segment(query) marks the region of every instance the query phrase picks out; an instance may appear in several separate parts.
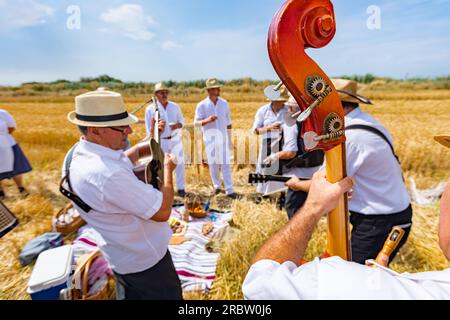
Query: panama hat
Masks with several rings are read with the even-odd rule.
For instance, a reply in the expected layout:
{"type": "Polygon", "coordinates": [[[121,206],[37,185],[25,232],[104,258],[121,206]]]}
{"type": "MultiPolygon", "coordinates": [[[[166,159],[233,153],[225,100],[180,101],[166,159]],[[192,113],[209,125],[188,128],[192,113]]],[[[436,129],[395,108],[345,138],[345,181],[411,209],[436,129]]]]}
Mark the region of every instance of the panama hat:
{"type": "Polygon", "coordinates": [[[128,114],[121,94],[111,91],[93,91],[77,96],[75,99],[75,111],[70,112],[67,117],[70,122],[80,126],[97,127],[127,126],[138,122],[138,118],[133,115],[128,114]]]}
{"type": "Polygon", "coordinates": [[[435,141],[436,141],[444,146],[448,148],[450,148],[450,135],[439,135],[434,137],[435,141]]]}
{"type": "Polygon", "coordinates": [[[221,88],[222,86],[216,78],[211,78],[206,81],[206,89],[208,89],[221,88]]]}
{"type": "Polygon", "coordinates": [[[374,104],[367,98],[357,94],[357,87],[358,85],[356,81],[343,79],[331,79],[336,89],[339,93],[342,102],[358,103],[369,104],[374,104]]]}
{"type": "Polygon", "coordinates": [[[285,102],[289,100],[290,94],[286,87],[284,86],[283,85],[280,89],[280,94],[278,98],[274,100],[267,98],[267,101],[278,102],[285,102]]]}
{"type": "Polygon", "coordinates": [[[157,92],[164,91],[170,91],[170,89],[166,86],[165,85],[163,82],[160,82],[156,84],[154,88],[154,93],[156,94],[157,92]]]}
{"type": "Polygon", "coordinates": [[[293,95],[290,93],[287,95],[289,96],[287,101],[286,104],[286,105],[290,107],[299,108],[299,106],[293,95]]]}

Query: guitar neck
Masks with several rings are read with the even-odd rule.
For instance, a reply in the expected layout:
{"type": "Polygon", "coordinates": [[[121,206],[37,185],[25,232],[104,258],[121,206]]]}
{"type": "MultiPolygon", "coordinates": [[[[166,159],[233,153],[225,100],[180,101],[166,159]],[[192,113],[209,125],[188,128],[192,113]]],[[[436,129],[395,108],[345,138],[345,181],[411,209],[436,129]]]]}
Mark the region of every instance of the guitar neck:
{"type": "Polygon", "coordinates": [[[153,130],[153,137],[155,141],[156,141],[159,145],[161,141],[160,140],[159,124],[160,118],[160,113],[158,101],[154,96],[153,98],[153,103],[155,106],[155,111],[154,115],[155,123],[153,130]]]}
{"type": "Polygon", "coordinates": [[[253,184],[254,183],[263,183],[271,181],[278,182],[286,182],[290,180],[292,178],[290,177],[281,176],[273,175],[268,175],[254,174],[250,174],[249,179],[249,183],[253,184]]]}

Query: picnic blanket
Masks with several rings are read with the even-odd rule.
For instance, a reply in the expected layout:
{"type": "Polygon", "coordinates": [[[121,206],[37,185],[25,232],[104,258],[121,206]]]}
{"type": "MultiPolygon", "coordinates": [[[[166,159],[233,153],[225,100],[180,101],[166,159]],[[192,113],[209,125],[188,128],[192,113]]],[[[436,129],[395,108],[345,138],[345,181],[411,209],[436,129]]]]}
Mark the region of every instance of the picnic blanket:
{"type": "MultiPolygon", "coordinates": [[[[182,285],[183,292],[196,291],[200,291],[209,292],[216,277],[216,269],[218,260],[220,255],[218,253],[208,252],[206,245],[212,241],[220,241],[223,237],[229,226],[229,222],[233,216],[233,212],[222,212],[211,210],[207,217],[203,219],[192,218],[188,223],[187,231],[184,237],[191,240],[179,245],[170,245],[169,250],[182,285]],[[205,222],[212,222],[214,227],[213,231],[207,236],[202,236],[202,228],[205,222]]],[[[182,206],[172,208],[172,217],[181,219],[181,211],[184,207],[182,206]]]]}

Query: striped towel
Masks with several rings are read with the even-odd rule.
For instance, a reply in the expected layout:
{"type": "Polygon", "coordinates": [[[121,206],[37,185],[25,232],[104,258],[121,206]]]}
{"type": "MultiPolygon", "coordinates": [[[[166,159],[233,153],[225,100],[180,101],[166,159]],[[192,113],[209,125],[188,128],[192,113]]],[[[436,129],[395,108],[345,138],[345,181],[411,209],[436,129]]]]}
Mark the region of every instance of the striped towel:
{"type": "MultiPolygon", "coordinates": [[[[184,292],[193,291],[202,291],[207,292],[210,290],[215,279],[216,268],[219,257],[219,253],[211,253],[206,250],[206,245],[213,239],[218,242],[225,233],[233,216],[232,212],[227,212],[223,213],[211,211],[205,219],[193,219],[188,224],[185,237],[190,240],[180,245],[172,246],[168,246],[184,292]],[[202,230],[203,224],[210,221],[213,222],[214,228],[210,235],[206,237],[201,234],[202,230]]],[[[172,210],[172,217],[181,219],[181,213],[179,210],[183,207],[174,207],[172,210]]]]}

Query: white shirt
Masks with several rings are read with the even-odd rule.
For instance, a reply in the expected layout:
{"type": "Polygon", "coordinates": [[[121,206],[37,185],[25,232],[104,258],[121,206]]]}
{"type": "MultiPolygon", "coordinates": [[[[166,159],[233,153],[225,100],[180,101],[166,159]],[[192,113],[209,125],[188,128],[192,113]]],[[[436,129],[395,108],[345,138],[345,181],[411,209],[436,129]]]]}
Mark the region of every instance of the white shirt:
{"type": "Polygon", "coordinates": [[[196,108],[195,117],[194,122],[197,123],[211,116],[217,116],[217,120],[202,127],[204,136],[205,143],[210,142],[212,135],[216,135],[216,132],[219,131],[224,134],[224,137],[227,137],[227,128],[232,125],[230,109],[227,101],[219,97],[216,106],[208,97],[199,103],[196,108]]]}
{"type": "Polygon", "coordinates": [[[400,274],[388,269],[380,267],[373,268],[344,260],[338,257],[324,259],[317,259],[302,266],[298,267],[292,262],[282,264],[269,260],[263,260],[258,262],[251,267],[243,284],[243,292],[246,299],[253,300],[358,300],[428,300],[433,299],[450,300],[450,270],[426,272],[411,274],[400,274]]]}
{"type": "Polygon", "coordinates": [[[162,193],[138,180],[133,173],[133,165],[123,151],[116,151],[82,139],[76,147],[70,168],[70,179],[73,190],[80,198],[93,209],[87,214],[79,208],[82,218],[103,237],[104,243],[99,244],[103,254],[115,271],[120,274],[125,274],[141,272],[156,265],[167,253],[168,245],[172,232],[167,222],[161,223],[150,220],[155,213],[159,211],[162,204],[162,193]]]}
{"type": "MultiPolygon", "coordinates": [[[[254,133],[257,128],[266,128],[276,123],[276,122],[283,123],[283,114],[289,110],[285,105],[276,115],[274,112],[270,103],[263,106],[257,111],[252,129],[254,133]]],[[[275,139],[279,137],[279,132],[272,131],[270,132],[265,132],[261,135],[263,139],[271,138],[275,138],[275,139]]]]}
{"type": "Polygon", "coordinates": [[[230,109],[227,101],[219,97],[215,106],[209,97],[199,103],[196,108],[194,123],[197,124],[201,121],[206,119],[211,116],[217,116],[217,120],[202,127],[203,134],[203,138],[205,145],[205,150],[209,164],[230,164],[230,153],[228,132],[227,128],[232,125],[230,109]]]}
{"type": "MultiPolygon", "coordinates": [[[[6,124],[8,128],[16,128],[16,123],[14,119],[6,110],[0,109],[0,119],[4,121],[6,124]]],[[[7,137],[11,147],[17,144],[15,140],[9,132],[7,130],[7,137]]]]}
{"type": "Polygon", "coordinates": [[[10,172],[13,171],[14,159],[13,151],[8,138],[9,133],[7,124],[4,120],[0,118],[0,173],[10,172]]]}
{"type": "MultiPolygon", "coordinates": [[[[393,155],[390,147],[382,138],[368,131],[359,129],[346,131],[347,143],[346,141],[347,157],[347,172],[348,176],[354,177],[356,181],[353,191],[353,197],[349,203],[349,210],[363,214],[389,214],[398,213],[406,209],[410,204],[410,198],[403,180],[401,167],[393,155]]],[[[346,126],[361,124],[374,127],[384,133],[393,146],[393,140],[387,129],[376,120],[368,114],[363,112],[360,108],[356,108],[355,110],[345,116],[345,120],[346,126]]]]}
{"type": "MultiPolygon", "coordinates": [[[[297,141],[299,138],[299,134],[297,124],[290,127],[284,123],[283,127],[284,143],[282,149],[283,151],[298,152],[298,145],[297,141]]],[[[319,166],[308,168],[299,168],[283,169],[283,175],[286,176],[291,177],[295,176],[299,178],[306,179],[311,179],[315,172],[316,172],[321,168],[320,164],[319,166]]]]}
{"type": "MultiPolygon", "coordinates": [[[[164,107],[158,102],[159,109],[160,113],[160,119],[166,121],[166,125],[164,131],[161,135],[161,138],[168,138],[173,136],[179,133],[179,130],[174,131],[170,128],[170,124],[174,124],[181,123],[184,128],[185,123],[183,115],[181,109],[179,105],[173,102],[169,101],[166,107],[164,107]]],[[[153,104],[146,108],[145,114],[146,130],[147,134],[150,134],[152,120],[154,116],[155,110],[156,108],[154,104],[153,104]]]]}

